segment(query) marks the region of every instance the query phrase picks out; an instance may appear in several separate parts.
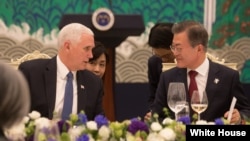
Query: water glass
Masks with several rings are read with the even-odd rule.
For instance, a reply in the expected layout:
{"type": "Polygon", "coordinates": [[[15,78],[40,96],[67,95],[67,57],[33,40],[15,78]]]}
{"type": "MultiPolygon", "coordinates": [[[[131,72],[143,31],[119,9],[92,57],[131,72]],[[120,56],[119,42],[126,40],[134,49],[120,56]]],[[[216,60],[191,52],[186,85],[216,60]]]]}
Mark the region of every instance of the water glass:
{"type": "Polygon", "coordinates": [[[189,103],[187,102],[182,102],[181,104],[177,105],[177,108],[181,110],[178,110],[177,115],[176,113],[177,119],[177,120],[184,117],[190,118],[190,110],[189,103]]]}

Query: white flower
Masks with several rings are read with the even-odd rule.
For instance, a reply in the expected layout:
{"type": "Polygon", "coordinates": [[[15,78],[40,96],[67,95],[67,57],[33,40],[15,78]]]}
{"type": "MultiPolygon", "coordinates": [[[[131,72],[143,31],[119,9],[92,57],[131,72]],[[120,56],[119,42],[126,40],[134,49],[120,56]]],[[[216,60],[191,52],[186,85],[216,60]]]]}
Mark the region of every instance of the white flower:
{"type": "Polygon", "coordinates": [[[44,117],[40,117],[42,118],[35,119],[35,125],[38,127],[42,127],[40,128],[45,127],[49,127],[51,123],[49,119],[44,117]]]}
{"type": "Polygon", "coordinates": [[[164,138],[159,135],[155,132],[154,133],[150,133],[148,136],[146,141],[164,141],[164,138]]]}
{"type": "Polygon", "coordinates": [[[83,130],[84,132],[85,128],[84,126],[75,126],[77,127],[70,128],[68,132],[72,140],[76,140],[76,138],[80,136],[83,130]]]}
{"type": "Polygon", "coordinates": [[[215,125],[215,122],[209,122],[206,124],[211,125],[215,125]]]}
{"type": "Polygon", "coordinates": [[[90,141],[95,141],[95,139],[91,136],[93,135],[88,134],[89,140],[90,141]]]}
{"type": "Polygon", "coordinates": [[[151,128],[153,131],[157,131],[156,132],[161,130],[162,129],[162,125],[161,127],[160,123],[156,122],[154,122],[151,124],[151,128]]]}
{"type": "Polygon", "coordinates": [[[41,114],[40,113],[36,111],[32,111],[32,112],[28,114],[30,118],[34,120],[40,118],[41,116],[41,114]]]}
{"type": "Polygon", "coordinates": [[[107,126],[103,126],[99,129],[98,133],[101,138],[105,140],[107,140],[109,137],[111,132],[109,128],[107,126]]]}
{"type": "Polygon", "coordinates": [[[199,120],[194,124],[199,125],[204,125],[208,124],[207,121],[203,120],[199,120]]]}
{"type": "Polygon", "coordinates": [[[87,128],[91,130],[97,130],[98,128],[97,127],[97,123],[94,121],[88,121],[86,124],[87,128]]]}
{"type": "Polygon", "coordinates": [[[119,138],[121,139],[118,141],[127,141],[123,138],[119,138]]]}
{"type": "Polygon", "coordinates": [[[30,118],[27,116],[24,117],[22,122],[25,124],[29,122],[30,118]]]}
{"type": "Polygon", "coordinates": [[[162,123],[163,125],[167,125],[171,124],[174,120],[170,118],[165,118],[162,123]]]}
{"type": "Polygon", "coordinates": [[[174,141],[176,137],[176,134],[173,130],[173,129],[167,127],[165,128],[159,132],[159,135],[163,137],[166,141],[174,141]]]}
{"type": "Polygon", "coordinates": [[[127,132],[126,135],[126,141],[135,141],[135,135],[134,137],[131,133],[127,132]]]}

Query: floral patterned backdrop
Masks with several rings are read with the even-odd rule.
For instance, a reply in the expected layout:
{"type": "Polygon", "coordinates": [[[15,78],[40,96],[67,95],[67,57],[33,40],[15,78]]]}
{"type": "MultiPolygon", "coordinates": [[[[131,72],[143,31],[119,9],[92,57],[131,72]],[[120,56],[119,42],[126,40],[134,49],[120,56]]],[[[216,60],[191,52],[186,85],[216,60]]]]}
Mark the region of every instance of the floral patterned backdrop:
{"type": "MultiPolygon", "coordinates": [[[[144,33],[138,37],[133,38],[129,38],[116,49],[117,53],[116,68],[116,82],[143,82],[147,81],[146,59],[151,55],[150,51],[146,44],[149,28],[155,23],[159,21],[172,22],[176,22],[188,19],[193,19],[202,22],[204,21],[204,11],[205,3],[209,0],[179,0],[178,3],[174,0],[135,0],[79,0],[35,0],[0,0],[0,35],[14,36],[17,40],[25,40],[30,37],[37,39],[46,46],[52,46],[47,44],[54,44],[58,29],[58,25],[63,14],[86,14],[93,13],[97,8],[106,7],[112,10],[116,14],[139,14],[143,16],[144,24],[146,27],[144,33]],[[134,75],[124,74],[128,76],[123,76],[121,71],[125,60],[128,62],[133,62],[135,67],[138,66],[136,62],[142,64],[139,68],[130,69],[132,73],[139,70],[139,74],[134,75]],[[139,58],[137,57],[144,51],[143,57],[139,58]],[[140,38],[140,42],[134,42],[134,40],[140,38]]],[[[234,61],[239,63],[238,69],[241,73],[241,82],[250,83],[250,58],[249,54],[250,23],[250,1],[246,0],[211,0],[216,2],[215,15],[215,19],[212,28],[209,46],[214,54],[229,61],[234,61]],[[224,52],[224,56],[219,55],[224,52]]],[[[4,56],[1,52],[0,56],[4,56]]]]}

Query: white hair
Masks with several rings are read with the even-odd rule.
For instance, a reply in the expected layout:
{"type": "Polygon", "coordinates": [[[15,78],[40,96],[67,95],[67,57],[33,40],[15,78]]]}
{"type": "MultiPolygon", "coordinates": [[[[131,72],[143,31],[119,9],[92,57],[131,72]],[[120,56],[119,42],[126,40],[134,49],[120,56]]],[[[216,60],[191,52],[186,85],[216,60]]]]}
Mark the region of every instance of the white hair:
{"type": "Polygon", "coordinates": [[[0,62],[0,91],[0,129],[6,128],[10,127],[16,123],[20,122],[28,113],[30,109],[30,97],[29,88],[26,80],[21,72],[2,62],[0,62]]]}
{"type": "Polygon", "coordinates": [[[60,31],[58,37],[58,46],[59,48],[63,46],[63,43],[67,40],[69,40],[73,42],[74,43],[78,43],[76,42],[80,41],[82,34],[85,34],[94,35],[93,31],[91,29],[84,25],[79,23],[72,23],[65,25],[60,31]]]}

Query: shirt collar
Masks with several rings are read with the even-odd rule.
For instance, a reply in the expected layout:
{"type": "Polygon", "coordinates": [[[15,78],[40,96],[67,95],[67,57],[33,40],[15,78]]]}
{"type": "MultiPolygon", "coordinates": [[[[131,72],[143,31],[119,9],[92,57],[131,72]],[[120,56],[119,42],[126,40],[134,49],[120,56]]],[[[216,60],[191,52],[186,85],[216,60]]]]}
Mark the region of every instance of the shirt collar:
{"type": "MultiPolygon", "coordinates": [[[[208,74],[209,65],[209,61],[206,57],[205,59],[201,65],[194,70],[197,72],[199,72],[197,73],[204,76],[208,74]]],[[[187,73],[188,72],[192,69],[187,69],[187,73]]]]}
{"type": "MultiPolygon", "coordinates": [[[[68,68],[64,65],[59,56],[57,54],[57,72],[58,76],[62,79],[66,79],[67,77],[68,72],[69,72],[68,68]]],[[[73,73],[73,77],[74,79],[76,75],[76,71],[71,71],[73,73]]]]}

